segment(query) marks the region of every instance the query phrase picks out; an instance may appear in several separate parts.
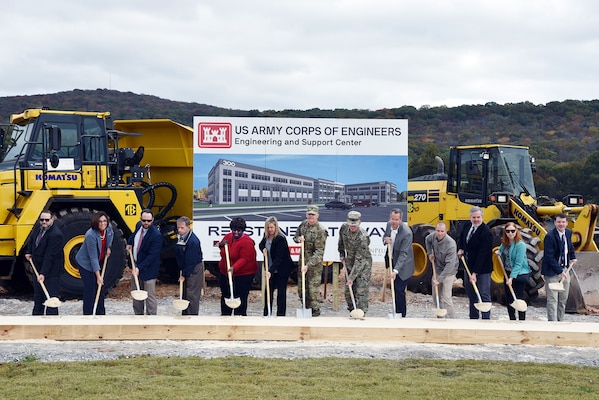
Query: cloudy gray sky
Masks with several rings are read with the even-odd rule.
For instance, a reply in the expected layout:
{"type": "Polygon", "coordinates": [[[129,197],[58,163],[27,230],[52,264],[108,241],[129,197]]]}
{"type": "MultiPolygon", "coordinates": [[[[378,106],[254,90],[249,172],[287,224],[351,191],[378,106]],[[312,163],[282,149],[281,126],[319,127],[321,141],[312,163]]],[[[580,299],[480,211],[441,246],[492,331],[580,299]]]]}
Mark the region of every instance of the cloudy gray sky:
{"type": "Polygon", "coordinates": [[[0,96],[30,95],[72,90],[105,88],[230,108],[268,110],[324,108],[380,109],[411,105],[415,107],[531,101],[536,104],[569,99],[587,100],[599,98],[599,1],[589,0],[294,0],[102,0],[6,0],[2,2],[0,83],[0,96]]]}

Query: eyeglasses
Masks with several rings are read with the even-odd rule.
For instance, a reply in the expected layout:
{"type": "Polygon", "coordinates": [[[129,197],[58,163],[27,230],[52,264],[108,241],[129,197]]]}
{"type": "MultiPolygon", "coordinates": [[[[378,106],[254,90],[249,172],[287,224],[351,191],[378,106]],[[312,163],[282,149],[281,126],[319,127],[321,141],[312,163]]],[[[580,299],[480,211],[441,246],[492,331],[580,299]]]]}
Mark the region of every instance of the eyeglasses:
{"type": "Polygon", "coordinates": [[[243,229],[232,229],[232,232],[242,232],[245,230],[243,229]]]}
{"type": "Polygon", "coordinates": [[[508,233],[514,233],[517,231],[513,229],[506,229],[505,232],[508,233]]]}
{"type": "Polygon", "coordinates": [[[47,222],[51,220],[48,218],[40,218],[39,221],[42,222],[47,222]]]}
{"type": "Polygon", "coordinates": [[[143,222],[147,223],[152,222],[152,219],[141,219],[141,222],[143,222]]]}

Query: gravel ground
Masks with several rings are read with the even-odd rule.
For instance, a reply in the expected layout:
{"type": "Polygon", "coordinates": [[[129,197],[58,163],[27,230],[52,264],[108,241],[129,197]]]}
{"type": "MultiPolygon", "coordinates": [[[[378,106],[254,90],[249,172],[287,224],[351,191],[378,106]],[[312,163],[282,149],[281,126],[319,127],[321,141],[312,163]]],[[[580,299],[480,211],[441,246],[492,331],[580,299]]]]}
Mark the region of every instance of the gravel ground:
{"type": "MultiPolygon", "coordinates": [[[[144,355],[176,357],[196,356],[204,358],[235,356],[292,358],[321,357],[377,358],[395,360],[408,358],[445,359],[451,360],[469,359],[548,363],[555,362],[583,366],[599,366],[599,348],[519,345],[452,345],[393,342],[347,342],[313,341],[277,342],[269,341],[118,341],[62,342],[48,340],[0,341],[0,362],[13,362],[33,358],[43,362],[103,360],[144,355]]],[[[109,296],[106,301],[107,313],[115,315],[132,315],[129,280],[126,276],[121,283],[109,296]]],[[[389,291],[385,302],[381,302],[381,281],[374,275],[367,317],[386,317],[391,311],[389,291]]],[[[408,317],[435,318],[431,296],[408,293],[408,317]]],[[[30,315],[33,302],[27,298],[0,297],[0,315],[30,315]]],[[[176,310],[172,308],[172,302],[177,296],[178,285],[158,285],[159,306],[158,311],[160,315],[176,315],[176,310]]],[[[219,315],[220,290],[211,283],[208,287],[201,303],[200,315],[219,315]]],[[[340,299],[339,311],[334,311],[332,305],[332,290],[329,284],[326,300],[322,304],[322,313],[320,317],[347,317],[345,299],[340,299]]],[[[459,281],[455,287],[454,305],[458,319],[468,319],[467,299],[461,294],[459,281]]],[[[528,307],[527,320],[547,320],[543,298],[528,307]]],[[[295,286],[289,286],[287,318],[295,318],[295,309],[301,308],[295,286]]],[[[81,301],[73,300],[64,302],[60,309],[61,315],[79,315],[82,311],[81,301]]],[[[261,316],[261,299],[259,291],[252,291],[248,311],[250,315],[261,316]]],[[[567,321],[599,322],[598,315],[567,314],[567,321]]],[[[508,319],[505,307],[495,303],[492,312],[492,319],[508,319]]]]}

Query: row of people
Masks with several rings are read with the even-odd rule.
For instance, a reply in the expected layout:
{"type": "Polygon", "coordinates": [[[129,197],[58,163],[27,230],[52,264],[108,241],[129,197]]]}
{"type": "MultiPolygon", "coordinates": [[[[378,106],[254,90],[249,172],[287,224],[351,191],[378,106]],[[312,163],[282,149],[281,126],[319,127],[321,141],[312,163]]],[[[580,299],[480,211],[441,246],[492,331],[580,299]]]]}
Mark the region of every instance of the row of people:
{"type": "MultiPolygon", "coordinates": [[[[464,269],[463,283],[469,300],[469,319],[490,319],[490,311],[484,312],[477,310],[476,305],[479,301],[474,285],[478,288],[482,302],[491,302],[491,275],[493,271],[493,236],[490,229],[483,221],[483,210],[476,206],[471,208],[469,222],[465,224],[460,232],[457,244],[447,233],[447,226],[442,222],[438,223],[435,230],[425,240],[428,257],[435,265],[438,278],[432,283],[440,288],[441,307],[447,309],[447,316],[451,318],[455,316],[451,299],[451,288],[458,266],[458,258],[464,257],[468,270],[464,269]]],[[[554,216],[554,228],[548,232],[544,239],[544,256],[541,273],[544,277],[547,300],[547,321],[560,321],[564,318],[570,283],[568,267],[577,262],[572,240],[572,232],[567,227],[567,216],[561,213],[554,216]],[[550,283],[563,281],[564,291],[552,290],[550,283]]],[[[525,320],[526,316],[525,311],[516,311],[511,305],[516,300],[512,295],[511,286],[517,299],[523,299],[530,277],[531,272],[526,253],[526,247],[519,230],[514,222],[508,222],[503,228],[500,246],[495,255],[500,257],[507,276],[504,285],[508,315],[511,320],[525,320]]]]}
{"type": "MultiPolygon", "coordinates": [[[[439,222],[433,232],[425,238],[426,253],[437,271],[432,283],[439,288],[441,308],[447,309],[447,318],[455,318],[452,300],[452,285],[458,268],[459,258],[464,257],[470,272],[464,271],[464,286],[469,299],[469,315],[471,319],[490,319],[490,312],[480,312],[475,305],[479,300],[473,286],[477,286],[482,302],[491,302],[490,282],[493,269],[492,253],[493,237],[489,228],[483,221],[483,209],[474,206],[470,211],[470,218],[461,231],[457,242],[448,235],[445,223],[439,222]]],[[[236,217],[230,223],[230,232],[219,243],[221,254],[219,281],[221,292],[221,315],[231,315],[233,311],[224,300],[235,296],[242,304],[234,311],[236,315],[247,315],[247,301],[253,278],[258,268],[254,241],[245,233],[246,225],[244,218],[236,217]],[[235,294],[231,294],[227,276],[231,272],[235,294]]],[[[350,313],[354,308],[349,291],[353,292],[358,307],[367,313],[372,261],[369,235],[361,226],[361,213],[350,210],[346,223],[340,227],[338,245],[339,257],[348,274],[345,287],[345,296],[350,313]]],[[[146,300],[132,300],[135,315],[157,315],[155,287],[159,271],[162,236],[154,224],[154,215],[151,209],[144,209],[134,232],[128,239],[126,249],[134,260],[131,271],[139,280],[140,288],[149,294],[146,300]]],[[[548,321],[563,320],[569,286],[568,265],[577,262],[565,214],[557,214],[555,218],[555,228],[546,235],[544,244],[545,254],[542,271],[546,284],[548,321]],[[564,281],[565,292],[551,290],[549,283],[564,281]]],[[[103,290],[95,303],[98,285],[103,285],[102,264],[110,255],[114,234],[108,215],[101,210],[94,215],[81,247],[75,258],[83,283],[83,315],[91,315],[95,304],[98,316],[105,314],[103,290]]],[[[293,238],[302,248],[298,266],[298,297],[302,299],[302,279],[306,279],[306,305],[315,317],[320,315],[319,293],[327,231],[318,220],[318,206],[310,205],[293,238]]],[[[389,250],[385,258],[395,292],[395,312],[406,317],[406,286],[414,271],[414,258],[412,248],[412,231],[402,220],[402,210],[392,209],[382,240],[389,250]]],[[[43,210],[24,256],[40,269],[36,281],[45,284],[50,296],[57,296],[60,275],[64,258],[62,232],[54,223],[55,217],[51,211],[43,210]]],[[[204,269],[199,238],[191,231],[189,218],[183,216],[177,220],[178,241],[175,252],[185,299],[191,302],[183,314],[198,315],[204,269]]],[[[277,316],[286,315],[287,281],[294,266],[286,239],[274,216],[265,221],[264,235],[258,248],[266,253],[271,303],[277,291],[277,316]]],[[[512,287],[517,298],[522,299],[531,273],[526,254],[526,247],[515,224],[509,221],[504,227],[500,246],[496,253],[501,258],[509,278],[504,282],[509,319],[525,320],[525,312],[515,310],[510,304],[514,301],[508,286],[512,287]]],[[[34,285],[34,315],[58,315],[58,308],[44,307],[45,296],[40,285],[34,285]]],[[[137,288],[132,279],[132,291],[137,288]]],[[[265,305],[264,316],[269,308],[265,305]]]]}

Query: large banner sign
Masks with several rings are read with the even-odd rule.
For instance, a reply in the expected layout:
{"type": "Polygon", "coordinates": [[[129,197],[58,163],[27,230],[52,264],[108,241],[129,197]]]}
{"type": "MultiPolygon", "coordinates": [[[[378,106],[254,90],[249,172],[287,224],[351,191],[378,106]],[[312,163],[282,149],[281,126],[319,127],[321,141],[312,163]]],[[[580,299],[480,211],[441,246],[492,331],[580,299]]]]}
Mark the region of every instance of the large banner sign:
{"type": "Polygon", "coordinates": [[[385,251],[381,239],[392,208],[401,208],[405,214],[405,205],[399,202],[399,194],[407,189],[408,120],[381,119],[255,118],[194,117],[194,188],[197,197],[194,203],[194,231],[201,240],[205,261],[220,260],[219,249],[215,246],[229,230],[229,220],[239,215],[247,221],[247,234],[251,235],[257,246],[264,233],[264,220],[270,216],[275,216],[287,237],[292,254],[296,260],[300,247],[291,240],[298,225],[304,219],[307,205],[319,206],[319,221],[329,232],[325,252],[325,261],[338,261],[337,241],[339,228],[346,220],[348,211],[359,211],[362,215],[362,227],[369,233],[374,261],[382,261],[385,251]]]}

